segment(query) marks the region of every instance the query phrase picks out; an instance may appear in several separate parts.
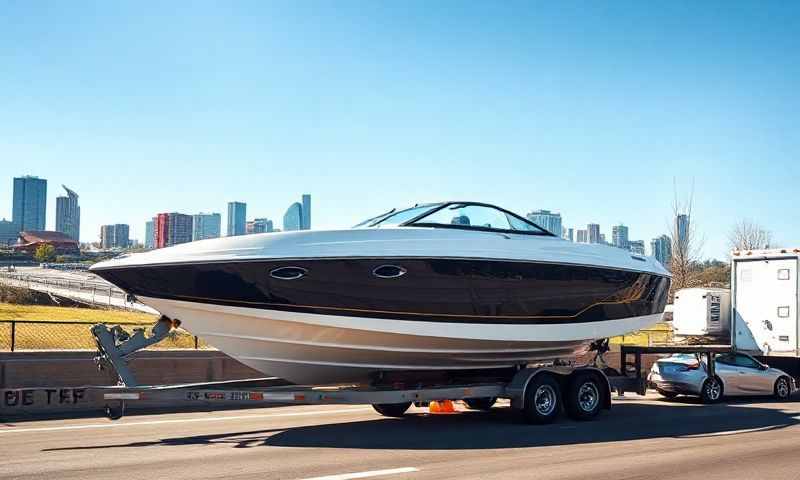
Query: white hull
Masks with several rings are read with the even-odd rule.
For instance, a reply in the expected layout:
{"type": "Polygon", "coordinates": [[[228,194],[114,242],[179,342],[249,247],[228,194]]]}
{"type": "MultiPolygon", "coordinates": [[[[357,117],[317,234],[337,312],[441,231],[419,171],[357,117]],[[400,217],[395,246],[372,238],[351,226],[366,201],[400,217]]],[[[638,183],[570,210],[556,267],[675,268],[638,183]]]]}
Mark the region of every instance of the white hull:
{"type": "Polygon", "coordinates": [[[433,371],[500,368],[557,358],[570,358],[585,352],[589,343],[595,339],[619,335],[651,325],[659,321],[661,314],[585,323],[518,325],[414,321],[300,313],[254,308],[236,307],[145,297],[138,298],[168,317],[182,320],[182,326],[232,357],[265,374],[278,376],[296,383],[321,384],[368,381],[371,374],[379,371],[420,370],[433,371]]]}

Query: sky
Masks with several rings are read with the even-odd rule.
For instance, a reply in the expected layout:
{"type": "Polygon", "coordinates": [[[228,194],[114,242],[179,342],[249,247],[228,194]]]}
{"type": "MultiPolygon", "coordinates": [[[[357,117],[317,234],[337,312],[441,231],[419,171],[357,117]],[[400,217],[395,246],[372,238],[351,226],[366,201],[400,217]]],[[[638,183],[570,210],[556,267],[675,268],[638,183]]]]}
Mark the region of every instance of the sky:
{"type": "Polygon", "coordinates": [[[30,173],[48,179],[48,228],[55,228],[55,199],[64,183],[81,195],[81,241],[97,241],[102,223],[130,223],[132,238],[143,239],[146,220],[159,212],[221,212],[225,223],[227,201],[246,201],[248,218],[268,217],[280,224],[286,208],[304,193],[312,194],[312,228],[344,228],[394,207],[446,199],[489,201],[522,214],[541,208],[561,212],[565,226],[580,228],[598,222],[609,240],[613,224],[628,224],[631,239],[649,240],[667,231],[675,192],[683,199],[694,191],[694,224],[703,241],[702,257],[725,258],[728,234],[735,222],[749,218],[770,231],[781,246],[799,246],[800,122],[800,2],[750,2],[524,1],[520,2],[368,1],[97,2],[0,0],[0,217],[11,217],[12,177],[30,173]]]}

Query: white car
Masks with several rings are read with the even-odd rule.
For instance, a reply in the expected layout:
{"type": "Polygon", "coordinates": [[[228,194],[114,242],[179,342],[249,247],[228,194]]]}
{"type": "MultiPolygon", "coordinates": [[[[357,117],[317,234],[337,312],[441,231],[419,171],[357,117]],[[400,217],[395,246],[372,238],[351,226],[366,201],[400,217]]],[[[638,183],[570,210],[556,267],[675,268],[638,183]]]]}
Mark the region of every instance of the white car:
{"type": "Polygon", "coordinates": [[[693,354],[677,354],[659,360],[654,363],[648,376],[648,383],[666,398],[673,398],[680,394],[698,396],[706,403],[714,403],[727,396],[771,395],[780,400],[784,400],[796,392],[797,387],[794,379],[783,371],[764,365],[751,356],[740,353],[722,353],[715,356],[715,377],[708,377],[706,361],[693,354]]]}

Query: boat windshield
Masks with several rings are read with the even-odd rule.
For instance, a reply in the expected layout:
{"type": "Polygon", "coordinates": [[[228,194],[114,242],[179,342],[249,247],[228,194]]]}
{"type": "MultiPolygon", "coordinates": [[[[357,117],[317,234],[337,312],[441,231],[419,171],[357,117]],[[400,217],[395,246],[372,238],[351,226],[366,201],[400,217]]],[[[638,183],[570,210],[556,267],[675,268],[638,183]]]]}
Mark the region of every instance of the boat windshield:
{"type": "Polygon", "coordinates": [[[406,209],[398,211],[393,210],[377,217],[372,218],[360,223],[352,228],[371,227],[392,227],[400,225],[437,208],[442,204],[429,204],[419,205],[406,209]]]}

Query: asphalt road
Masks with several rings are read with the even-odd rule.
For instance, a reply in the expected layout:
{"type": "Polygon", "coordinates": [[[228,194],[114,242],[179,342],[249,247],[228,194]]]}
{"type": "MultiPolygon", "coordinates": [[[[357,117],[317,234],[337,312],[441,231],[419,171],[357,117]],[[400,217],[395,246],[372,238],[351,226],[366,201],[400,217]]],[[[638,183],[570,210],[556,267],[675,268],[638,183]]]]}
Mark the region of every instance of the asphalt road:
{"type": "Polygon", "coordinates": [[[116,423],[101,419],[78,419],[0,424],[0,478],[95,479],[117,478],[152,479],[212,478],[305,479],[323,477],[335,480],[352,478],[405,479],[615,479],[800,479],[800,401],[785,403],[754,400],[707,406],[688,400],[672,402],[633,396],[614,401],[614,408],[595,421],[580,423],[564,419],[550,426],[521,425],[508,408],[497,408],[492,413],[468,412],[433,416],[420,409],[405,419],[389,419],[378,416],[367,406],[310,406],[231,411],[129,416],[116,423]]]}

